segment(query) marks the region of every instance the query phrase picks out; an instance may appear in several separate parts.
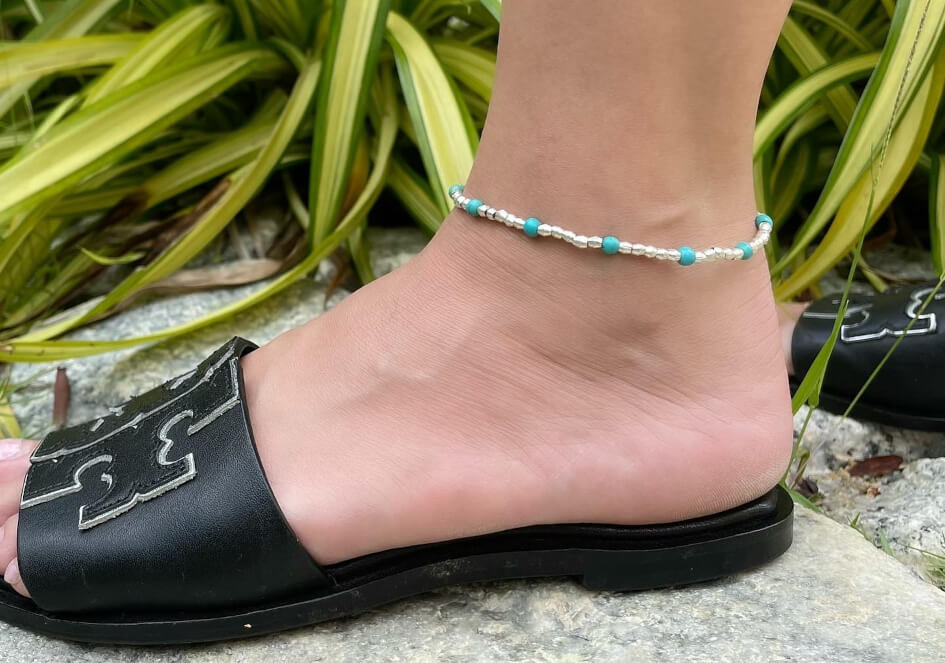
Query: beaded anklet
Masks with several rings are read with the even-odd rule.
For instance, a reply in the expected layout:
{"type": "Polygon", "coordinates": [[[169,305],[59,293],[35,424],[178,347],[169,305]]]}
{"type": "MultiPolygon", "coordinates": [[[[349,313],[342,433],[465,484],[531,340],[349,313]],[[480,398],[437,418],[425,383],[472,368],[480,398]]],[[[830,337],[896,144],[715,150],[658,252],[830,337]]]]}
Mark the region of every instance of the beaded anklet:
{"type": "Polygon", "coordinates": [[[578,248],[600,249],[607,255],[625,254],[661,260],[675,261],[684,266],[715,260],[748,260],[769,242],[773,226],[771,217],[763,213],[758,213],[755,218],[756,234],[750,242],[738,242],[733,248],[713,247],[698,251],[686,246],[675,249],[667,249],[643,244],[624,241],[613,235],[603,237],[582,235],[555,225],[544,223],[534,217],[523,219],[505,210],[492,207],[478,199],[471,199],[463,195],[463,186],[454,184],[448,191],[455,205],[471,215],[501,222],[507,226],[521,230],[529,237],[551,237],[562,240],[578,248]]]}

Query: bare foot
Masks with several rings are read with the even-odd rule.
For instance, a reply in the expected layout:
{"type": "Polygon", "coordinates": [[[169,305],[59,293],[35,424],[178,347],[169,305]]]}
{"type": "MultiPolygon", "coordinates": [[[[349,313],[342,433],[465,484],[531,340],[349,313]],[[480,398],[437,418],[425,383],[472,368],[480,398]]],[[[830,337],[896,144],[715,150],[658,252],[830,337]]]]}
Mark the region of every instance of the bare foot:
{"type": "MultiPolygon", "coordinates": [[[[402,269],[357,292],[331,312],[283,336],[243,360],[249,405],[260,456],[280,505],[306,548],[322,564],[385,549],[541,523],[592,522],[627,524],[674,521],[715,512],[746,502],[772,488],[787,465],[791,444],[791,418],[777,319],[764,262],[710,265],[688,271],[671,264],[612,259],[534,241],[464,218],[453,218],[426,251],[402,269]]],[[[0,559],[9,581],[15,581],[16,510],[30,445],[25,443],[0,462],[0,519],[5,520],[0,559]]]]}

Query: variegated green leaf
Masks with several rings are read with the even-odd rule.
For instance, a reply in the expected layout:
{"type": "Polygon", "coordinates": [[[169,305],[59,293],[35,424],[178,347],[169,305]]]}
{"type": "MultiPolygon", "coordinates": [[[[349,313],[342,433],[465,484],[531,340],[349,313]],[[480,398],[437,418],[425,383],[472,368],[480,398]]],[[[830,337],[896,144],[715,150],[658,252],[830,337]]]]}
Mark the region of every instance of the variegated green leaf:
{"type": "Polygon", "coordinates": [[[98,103],[72,115],[49,132],[41,143],[21,152],[0,169],[0,218],[8,217],[17,211],[51,198],[67,190],[93,171],[146,143],[163,130],[236,82],[262,70],[274,70],[281,67],[281,60],[270,51],[256,47],[236,46],[223,48],[198,57],[170,71],[146,77],[98,103]]]}
{"type": "MultiPolygon", "coordinates": [[[[78,37],[84,35],[110,14],[124,0],[69,0],[60,5],[56,11],[48,16],[21,41],[28,42],[38,42],[78,37]]],[[[22,81],[0,92],[0,118],[4,117],[10,109],[30,88],[38,79],[34,78],[22,81]]]]}
{"type": "Polygon", "coordinates": [[[311,219],[310,238],[313,245],[325,238],[337,221],[348,186],[348,180],[364,123],[366,105],[376,67],[377,56],[382,43],[390,0],[336,0],[332,7],[332,22],[325,53],[324,71],[317,95],[312,153],[309,203],[311,219]]]}
{"type": "Polygon", "coordinates": [[[939,153],[933,155],[930,176],[929,205],[930,234],[933,264],[939,276],[945,276],[945,154],[939,153]]]}
{"type": "Polygon", "coordinates": [[[501,11],[501,0],[480,0],[482,4],[490,13],[494,17],[496,21],[500,21],[501,11]]]}
{"type": "Polygon", "coordinates": [[[434,51],[447,71],[487,102],[491,99],[492,90],[495,74],[496,58],[494,53],[459,42],[441,39],[433,41],[434,51]]]}
{"type": "Polygon", "coordinates": [[[864,92],[816,206],[795,238],[791,248],[774,268],[776,272],[804,251],[858,185],[862,185],[864,174],[873,167],[888,130],[895,128],[911,106],[916,93],[926,84],[930,69],[939,52],[945,30],[945,3],[936,3],[929,0],[901,0],[880,60],[864,92]]]}
{"type": "Polygon", "coordinates": [[[441,212],[429,190],[428,185],[414,172],[405,164],[396,158],[391,166],[388,183],[391,189],[421,227],[431,234],[437,231],[443,219],[441,212]]]}
{"type": "Polygon", "coordinates": [[[839,85],[843,85],[872,72],[881,55],[877,52],[857,56],[828,65],[802,78],[781,94],[773,105],[767,109],[756,124],[754,140],[754,159],[767,149],[788,125],[810,108],[811,104],[839,85]]]}
{"type": "Polygon", "coordinates": [[[267,143],[252,162],[232,175],[228,186],[220,198],[196,223],[191,230],[149,265],[135,272],[117,286],[95,306],[85,313],[23,336],[19,340],[45,340],[59,335],[108,310],[139,288],[165,277],[185,264],[202,250],[246,204],[265,182],[295,134],[309,106],[319,76],[319,62],[311,62],[299,75],[292,93],[267,143]]]}
{"type": "Polygon", "coordinates": [[[776,288],[776,296],[785,299],[795,296],[815,281],[842,258],[854,246],[864,226],[871,227],[886,209],[911,172],[920,156],[940,102],[945,81],[945,55],[942,55],[902,115],[902,119],[881,146],[875,160],[871,160],[872,168],[864,173],[844,198],[828,231],[809,257],[782,283],[776,288]]]}
{"type": "Polygon", "coordinates": [[[0,50],[0,88],[5,88],[23,81],[30,81],[49,74],[68,71],[74,71],[112,63],[122,58],[134,48],[141,40],[140,35],[131,34],[92,36],[32,43],[28,42],[16,43],[0,50]]]}
{"type": "Polygon", "coordinates": [[[124,86],[142,78],[161,67],[172,66],[175,62],[204,50],[204,36],[216,25],[229,26],[229,13],[222,7],[215,5],[198,5],[184,10],[166,20],[154,30],[126,57],[93,84],[86,94],[85,106],[95,103],[124,86]]]}
{"type": "MultiPolygon", "coordinates": [[[[373,170],[361,194],[335,229],[300,263],[270,283],[246,297],[218,310],[194,320],[142,337],[112,341],[57,341],[23,338],[0,344],[0,362],[44,362],[97,354],[183,335],[227,319],[281,291],[314,269],[319,263],[330,255],[358,228],[384,188],[397,131],[398,114],[396,108],[396,98],[391,94],[382,96],[373,170]]],[[[390,89],[391,85],[384,85],[381,89],[390,89]]]]}
{"type": "Polygon", "coordinates": [[[453,184],[464,182],[471,168],[477,143],[477,134],[461,97],[457,94],[428,42],[407,20],[395,12],[390,12],[388,19],[388,36],[393,49],[403,92],[423,161],[441,214],[445,215],[449,208],[448,188],[453,184]]]}
{"type": "MultiPolygon", "coordinates": [[[[795,68],[804,76],[829,65],[829,59],[818,44],[803,27],[789,16],[785,21],[777,46],[787,57],[795,68]]],[[[845,130],[853,115],[857,104],[857,97],[848,86],[842,86],[827,92],[823,100],[826,109],[838,127],[845,130]]]]}

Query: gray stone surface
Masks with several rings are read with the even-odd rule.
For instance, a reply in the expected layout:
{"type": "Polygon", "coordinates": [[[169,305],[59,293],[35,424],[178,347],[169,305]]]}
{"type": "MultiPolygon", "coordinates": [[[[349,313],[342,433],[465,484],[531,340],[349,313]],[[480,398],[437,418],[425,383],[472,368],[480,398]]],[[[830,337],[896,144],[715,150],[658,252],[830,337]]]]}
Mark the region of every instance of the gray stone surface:
{"type": "Polygon", "coordinates": [[[722,661],[825,663],[941,662],[945,648],[945,594],[909,574],[900,563],[873,547],[855,531],[802,508],[797,514],[794,546],[782,558],[758,570],[729,579],[686,588],[623,594],[593,593],[570,581],[527,581],[456,587],[398,603],[366,615],[259,639],[208,646],[143,649],[72,645],[0,625],[0,663],[102,662],[155,663],[253,663],[290,662],[365,663],[386,661],[421,662],[618,662],[715,663],[722,661]]]}
{"type": "MultiPolygon", "coordinates": [[[[905,430],[842,418],[818,410],[813,415],[805,435],[805,445],[813,451],[806,475],[815,482],[819,490],[818,503],[827,515],[842,523],[856,522],[862,533],[877,545],[887,545],[894,554],[920,574],[928,577],[927,559],[920,551],[945,555],[945,434],[905,430]],[[847,471],[856,462],[873,457],[892,454],[902,456],[903,464],[900,470],[881,477],[851,477],[847,471]]],[[[914,282],[935,279],[935,273],[928,252],[889,244],[865,255],[865,260],[878,274],[914,282]]],[[[825,293],[841,291],[845,284],[846,269],[837,269],[824,276],[820,284],[825,293]]],[[[852,289],[857,292],[872,292],[871,285],[862,281],[855,281],[852,289]]],[[[799,432],[806,414],[806,408],[795,418],[795,430],[799,432]]]]}
{"type": "MultiPolygon", "coordinates": [[[[880,249],[864,253],[865,262],[879,275],[890,280],[903,280],[913,282],[928,280],[937,278],[928,252],[918,249],[889,244],[880,249]]],[[[838,292],[844,288],[850,264],[846,263],[824,275],[819,283],[825,293],[838,292]]],[[[874,291],[866,280],[855,280],[852,287],[853,292],[869,293],[874,291]]]]}
{"type": "MultiPolygon", "coordinates": [[[[857,522],[860,531],[877,545],[888,545],[894,554],[924,576],[928,576],[927,557],[922,552],[945,555],[945,438],[944,434],[904,430],[848,419],[818,411],[812,416],[803,443],[813,451],[806,475],[816,483],[819,491],[818,505],[831,517],[842,523],[857,522]],[[847,470],[858,461],[882,455],[898,455],[904,459],[900,469],[882,476],[851,476],[847,470]]],[[[796,416],[796,430],[801,426],[806,409],[796,416]]]]}
{"type": "MultiPolygon", "coordinates": [[[[148,649],[96,647],[63,643],[0,625],[0,663],[68,661],[177,662],[329,661],[333,663],[385,661],[595,661],[681,661],[930,662],[945,658],[945,594],[919,579],[897,560],[874,547],[856,531],[800,507],[796,520],[795,546],[782,558],[754,572],[689,588],[626,594],[597,594],[571,581],[530,581],[459,587],[408,600],[363,616],[265,638],[209,646],[148,649]]],[[[71,422],[84,420],[166,378],[181,373],[236,332],[261,343],[336,304],[345,293],[338,291],[326,303],[324,285],[306,279],[264,304],[227,322],[180,339],[143,348],[65,362],[72,384],[71,422]]],[[[900,451],[917,466],[913,492],[886,493],[888,511],[901,502],[903,512],[926,513],[907,503],[911,493],[928,490],[936,475],[920,468],[922,455],[945,455],[941,436],[904,437],[900,432],[839,420],[817,413],[808,432],[808,441],[820,443],[811,470],[820,477],[839,476],[850,459],[900,451]]],[[[161,300],[130,311],[76,333],[79,338],[118,338],[140,335],[216,308],[250,291],[250,287],[161,300]]],[[[39,433],[49,428],[53,366],[16,365],[13,381],[35,378],[16,393],[14,407],[25,429],[39,433]]],[[[419,233],[399,233],[393,242],[374,236],[374,267],[381,274],[406,260],[424,241],[419,233]]],[[[835,517],[850,519],[837,503],[835,517]]]]}

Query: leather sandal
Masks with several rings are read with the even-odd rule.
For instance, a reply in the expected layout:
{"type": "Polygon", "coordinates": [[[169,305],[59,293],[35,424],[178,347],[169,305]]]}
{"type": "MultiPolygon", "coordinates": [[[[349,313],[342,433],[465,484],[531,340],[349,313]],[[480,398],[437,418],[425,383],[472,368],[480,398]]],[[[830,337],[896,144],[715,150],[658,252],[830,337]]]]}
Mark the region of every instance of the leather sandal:
{"type": "Polygon", "coordinates": [[[19,519],[18,554],[20,573],[33,598],[19,596],[7,585],[0,586],[0,619],[30,630],[62,638],[101,643],[172,644],[232,639],[294,628],[365,611],[390,602],[452,584],[515,578],[573,576],[594,590],[634,590],[692,583],[734,574],[774,559],[791,546],[793,502],[781,487],[735,509],[683,522],[638,526],[598,524],[539,525],[468,538],[389,550],[321,567],[306,552],[284,518],[268,484],[256,450],[246,404],[240,358],[257,347],[236,337],[190,372],[114,408],[97,420],[49,434],[34,452],[23,489],[19,519]]]}
{"type": "MultiPolygon", "coordinates": [[[[898,338],[905,337],[851,411],[852,417],[905,428],[945,432],[945,389],[942,382],[945,366],[945,289],[940,290],[921,315],[919,309],[938,284],[932,283],[895,288],[881,294],[851,295],[841,330],[828,364],[819,405],[829,412],[842,414],[898,338]]],[[[840,295],[832,295],[813,302],[798,319],[792,338],[792,360],[795,372],[791,387],[796,389],[830,335],[839,310],[840,295]]]]}

